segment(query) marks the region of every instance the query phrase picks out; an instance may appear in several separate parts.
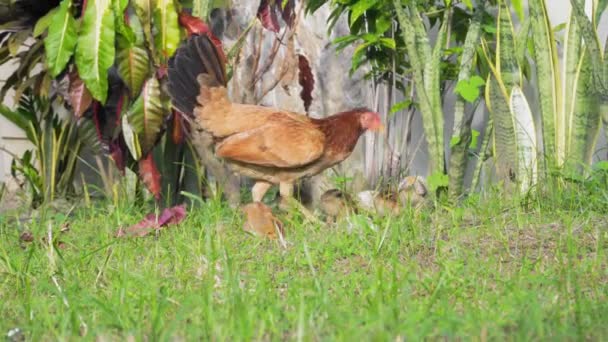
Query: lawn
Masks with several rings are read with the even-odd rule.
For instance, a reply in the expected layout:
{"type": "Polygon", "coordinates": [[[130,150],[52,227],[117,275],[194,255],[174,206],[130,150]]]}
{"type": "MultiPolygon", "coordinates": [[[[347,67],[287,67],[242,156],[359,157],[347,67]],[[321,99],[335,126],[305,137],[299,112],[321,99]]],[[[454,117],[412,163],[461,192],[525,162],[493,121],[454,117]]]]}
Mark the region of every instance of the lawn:
{"type": "Polygon", "coordinates": [[[281,215],[287,227],[287,247],[243,233],[239,214],[217,200],[189,210],[186,221],[144,238],[115,238],[116,229],[138,222],[150,208],[142,209],[123,203],[113,205],[102,202],[65,213],[42,211],[29,222],[8,214],[0,218],[0,330],[5,334],[17,327],[28,341],[74,339],[83,334],[89,340],[282,340],[417,340],[422,338],[536,340],[608,339],[608,216],[608,198],[605,187],[592,192],[580,189],[506,202],[500,194],[477,195],[456,208],[437,204],[434,209],[410,210],[397,217],[383,218],[356,216],[335,226],[303,223],[297,215],[281,215]],[[18,238],[23,231],[31,231],[35,241],[26,243],[18,238]],[[50,229],[55,248],[49,248],[48,237],[50,229]]]}

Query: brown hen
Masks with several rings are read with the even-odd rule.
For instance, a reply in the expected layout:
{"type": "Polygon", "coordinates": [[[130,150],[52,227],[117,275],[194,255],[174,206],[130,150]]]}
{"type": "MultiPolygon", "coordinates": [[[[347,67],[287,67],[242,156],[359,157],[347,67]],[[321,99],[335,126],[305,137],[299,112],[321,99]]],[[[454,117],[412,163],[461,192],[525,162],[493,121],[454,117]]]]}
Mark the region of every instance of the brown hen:
{"type": "Polygon", "coordinates": [[[378,130],[382,128],[379,114],[364,108],[342,112],[323,119],[316,119],[284,110],[254,105],[233,103],[228,99],[226,85],[227,81],[224,58],[206,35],[191,36],[180,48],[169,62],[168,75],[168,90],[174,107],[191,119],[195,129],[209,133],[214,139],[216,155],[231,165],[234,171],[257,180],[252,191],[254,202],[260,202],[272,184],[280,184],[280,193],[283,198],[292,196],[294,182],[301,178],[315,175],[347,158],[353,150],[359,138],[367,129],[378,130]]]}

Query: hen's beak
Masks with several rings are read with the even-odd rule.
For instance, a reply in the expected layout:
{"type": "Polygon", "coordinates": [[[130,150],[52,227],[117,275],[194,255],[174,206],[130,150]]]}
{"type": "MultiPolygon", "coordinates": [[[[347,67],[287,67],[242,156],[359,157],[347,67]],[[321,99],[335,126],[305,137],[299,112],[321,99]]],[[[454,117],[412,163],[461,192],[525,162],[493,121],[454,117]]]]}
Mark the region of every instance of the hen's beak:
{"type": "Polygon", "coordinates": [[[376,131],[380,133],[384,133],[385,131],[385,125],[381,123],[377,126],[376,131]]]}

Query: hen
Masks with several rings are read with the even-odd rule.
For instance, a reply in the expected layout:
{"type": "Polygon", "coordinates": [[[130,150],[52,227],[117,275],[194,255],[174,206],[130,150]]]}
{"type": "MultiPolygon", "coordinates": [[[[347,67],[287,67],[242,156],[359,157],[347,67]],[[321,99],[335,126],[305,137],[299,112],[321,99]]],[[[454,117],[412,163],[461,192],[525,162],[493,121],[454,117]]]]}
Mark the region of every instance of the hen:
{"type": "Polygon", "coordinates": [[[256,180],[252,192],[254,202],[260,202],[267,191],[273,184],[279,184],[281,197],[286,200],[292,196],[293,185],[298,179],[315,175],[341,162],[351,154],[360,136],[367,130],[380,130],[382,126],[379,114],[366,109],[356,109],[339,113],[323,119],[316,119],[288,111],[260,106],[234,103],[228,99],[226,86],[227,80],[224,55],[206,35],[194,35],[179,47],[169,62],[167,88],[174,107],[191,119],[195,129],[204,131],[212,136],[217,156],[224,159],[236,172],[256,180]]]}

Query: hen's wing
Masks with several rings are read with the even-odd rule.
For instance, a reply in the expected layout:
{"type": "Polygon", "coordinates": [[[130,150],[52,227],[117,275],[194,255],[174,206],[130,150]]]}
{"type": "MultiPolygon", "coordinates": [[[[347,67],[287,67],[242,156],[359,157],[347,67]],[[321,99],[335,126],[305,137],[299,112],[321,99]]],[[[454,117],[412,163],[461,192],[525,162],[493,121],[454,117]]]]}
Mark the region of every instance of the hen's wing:
{"type": "Polygon", "coordinates": [[[253,129],[237,133],[228,137],[216,146],[216,152],[218,156],[236,161],[263,166],[287,168],[298,167],[311,163],[320,157],[324,151],[325,135],[314,125],[310,121],[278,112],[268,117],[264,124],[253,129]]]}

